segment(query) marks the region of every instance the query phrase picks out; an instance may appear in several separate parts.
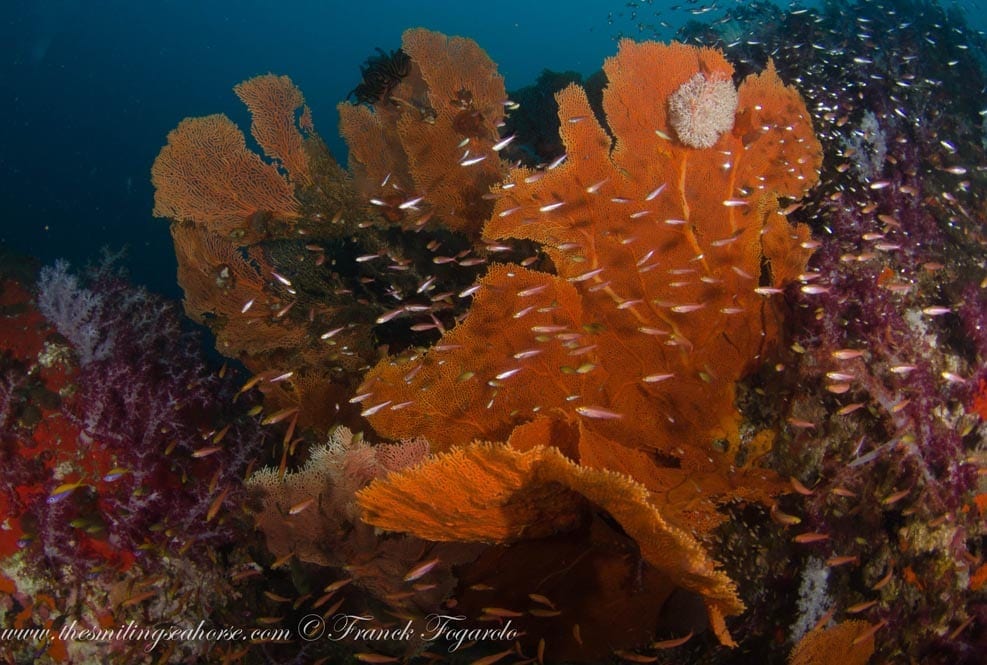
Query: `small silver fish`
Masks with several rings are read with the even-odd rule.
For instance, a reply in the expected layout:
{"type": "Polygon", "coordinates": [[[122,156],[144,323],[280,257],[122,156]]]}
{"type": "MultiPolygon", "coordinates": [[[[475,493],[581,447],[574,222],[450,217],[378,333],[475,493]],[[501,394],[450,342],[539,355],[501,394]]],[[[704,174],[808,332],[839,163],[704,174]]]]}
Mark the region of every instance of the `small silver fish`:
{"type": "Polygon", "coordinates": [[[509,144],[515,139],[516,135],[511,135],[499,141],[492,146],[492,150],[496,151],[500,151],[509,144]]]}
{"type": "Polygon", "coordinates": [[[605,408],[597,406],[580,406],[575,409],[578,414],[588,418],[599,419],[619,419],[624,416],[621,414],[605,408]]]}
{"type": "Polygon", "coordinates": [[[408,582],[414,581],[421,578],[433,569],[441,561],[438,557],[414,567],[404,576],[403,581],[408,582]]]}

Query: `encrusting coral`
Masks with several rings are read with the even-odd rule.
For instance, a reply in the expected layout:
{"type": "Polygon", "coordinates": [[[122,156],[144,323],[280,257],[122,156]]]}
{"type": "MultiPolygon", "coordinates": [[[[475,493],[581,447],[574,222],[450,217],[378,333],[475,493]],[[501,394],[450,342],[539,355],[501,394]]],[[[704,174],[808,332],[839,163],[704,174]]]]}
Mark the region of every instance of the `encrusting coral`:
{"type": "Polygon", "coordinates": [[[796,646],[791,653],[789,665],[826,665],[834,661],[834,656],[838,656],[840,662],[846,665],[866,665],[874,651],[874,639],[870,624],[860,620],[848,620],[827,629],[820,627],[809,632],[796,646]]]}

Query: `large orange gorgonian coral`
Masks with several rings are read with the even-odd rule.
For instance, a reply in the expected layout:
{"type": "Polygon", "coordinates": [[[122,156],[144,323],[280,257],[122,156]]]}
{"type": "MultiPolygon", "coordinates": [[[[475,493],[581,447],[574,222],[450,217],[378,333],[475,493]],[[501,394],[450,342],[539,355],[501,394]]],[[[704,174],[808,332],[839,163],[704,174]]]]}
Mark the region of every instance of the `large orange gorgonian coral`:
{"type": "Polygon", "coordinates": [[[484,198],[490,187],[502,179],[502,165],[493,146],[498,140],[506,96],[503,81],[490,57],[472,40],[420,29],[409,29],[402,35],[402,49],[411,59],[409,74],[392,88],[386,98],[369,107],[340,103],[340,131],[349,145],[351,167],[359,190],[382,205],[389,220],[413,228],[431,218],[449,229],[476,236],[490,213],[490,201],[484,198]],[[415,198],[421,201],[412,207],[406,204],[415,198]]]}
{"type": "Polygon", "coordinates": [[[173,224],[171,228],[178,265],[178,280],[185,292],[184,307],[189,317],[200,323],[212,322],[218,349],[226,355],[248,361],[253,357],[287,349],[296,349],[305,342],[306,330],[288,327],[285,321],[269,316],[271,307],[283,307],[261,270],[271,271],[259,253],[245,257],[231,241],[193,225],[173,224]],[[243,303],[254,303],[247,312],[243,312],[243,303]]]}
{"type": "MultiPolygon", "coordinates": [[[[379,434],[393,438],[422,434],[440,451],[479,440],[506,441],[518,450],[554,445],[582,466],[619,470],[650,489],[652,506],[671,522],[705,531],[720,522],[716,501],[741,498],[765,500],[780,487],[768,472],[749,465],[739,434],[740,416],[734,404],[736,384],[778,340],[781,313],[773,298],[804,269],[810,252],[808,228],[791,226],[779,211],[779,197],[797,198],[816,182],[822,153],[799,93],[781,82],[770,62],[763,74],[747,77],[738,90],[732,124],[696,105],[694,118],[678,118],[679,130],[670,125],[669,101],[698,75],[722,88],[734,72],[718,50],[625,41],[604,67],[609,82],[602,99],[608,127],[600,126],[582,88],[572,85],[557,94],[566,161],[548,170],[514,169],[498,192],[495,210],[483,233],[486,239],[519,238],[540,242],[558,274],[536,272],[515,266],[496,266],[481,280],[469,316],[429,351],[383,362],[369,372],[359,393],[365,413],[379,434]],[[709,125],[688,131],[703,134],[710,147],[693,147],[680,141],[685,125],[709,125]]],[[[367,519],[382,526],[415,531],[425,519],[415,509],[431,496],[426,488],[391,480],[373,485],[360,496],[368,509],[385,502],[391,511],[370,510],[367,519]]],[[[503,507],[503,486],[476,486],[469,499],[479,511],[503,507]]],[[[730,644],[721,617],[740,610],[739,600],[718,608],[706,603],[720,640],[730,644]]],[[[473,539],[475,520],[453,520],[444,538],[473,539]]],[[[722,90],[688,92],[691,103],[734,103],[722,90]]],[[[476,463],[496,465],[494,449],[487,448],[476,463]]]]}
{"type": "MultiPolygon", "coordinates": [[[[345,352],[352,347],[338,344],[338,338],[328,341],[315,334],[321,327],[301,326],[287,315],[302,298],[289,285],[274,277],[275,271],[261,245],[242,247],[216,234],[192,225],[173,224],[171,228],[178,265],[178,280],[185,292],[184,307],[190,318],[204,324],[209,323],[217,337],[217,349],[225,355],[236,358],[249,366],[263,369],[289,363],[281,357],[292,356],[292,362],[307,360],[310,364],[331,362],[336,367],[355,370],[364,366],[366,361],[357,354],[345,352]]],[[[312,320],[332,320],[344,307],[337,302],[312,299],[303,301],[312,320]]],[[[334,337],[349,338],[340,330],[334,337]]],[[[345,314],[352,314],[350,305],[345,314]]]]}
{"type": "Polygon", "coordinates": [[[700,150],[681,145],[672,135],[663,101],[700,69],[728,77],[733,71],[719,52],[678,45],[624,43],[604,67],[610,81],[602,99],[613,140],[596,120],[581,87],[569,86],[558,95],[567,161],[551,171],[513,170],[484,233],[488,238],[530,238],[543,244],[559,275],[536,273],[518,268],[494,267],[482,281],[468,319],[422,357],[378,364],[362,386],[375,430],[392,438],[420,432],[441,449],[477,438],[503,441],[515,426],[539,416],[580,422],[619,445],[659,452],[694,470],[725,468],[735,461],[739,417],[734,404],[734,385],[777,339],[779,316],[771,295],[805,269],[807,228],[790,226],[778,210],[778,196],[797,197],[815,182],[822,157],[799,93],[781,83],[772,67],[740,85],[736,126],[711,148],[700,150]],[[711,444],[722,439],[732,449],[724,456],[711,444]]]}
{"type": "Polygon", "coordinates": [[[611,426],[615,440],[681,457],[674,449],[685,445],[698,447],[705,456],[711,440],[725,438],[733,446],[737,427],[733,387],[778,336],[778,315],[768,297],[803,270],[809,254],[807,227],[792,228],[778,211],[778,196],[800,197],[816,180],[822,152],[798,92],[783,85],[771,67],[740,85],[736,126],[708,149],[697,150],[674,140],[664,102],[698,72],[728,80],[733,70],[717,50],[624,41],[618,54],[603,66],[609,81],[602,103],[614,141],[596,121],[581,87],[571,86],[558,94],[562,135],[569,157],[560,168],[540,174],[515,169],[484,234],[491,238],[528,238],[543,243],[559,274],[578,290],[595,335],[583,337],[580,347],[595,344],[582,358],[602,369],[578,400],[556,403],[555,407],[601,405],[620,415],[611,426]],[[641,81],[652,82],[654,89],[641,91],[641,81]]]}

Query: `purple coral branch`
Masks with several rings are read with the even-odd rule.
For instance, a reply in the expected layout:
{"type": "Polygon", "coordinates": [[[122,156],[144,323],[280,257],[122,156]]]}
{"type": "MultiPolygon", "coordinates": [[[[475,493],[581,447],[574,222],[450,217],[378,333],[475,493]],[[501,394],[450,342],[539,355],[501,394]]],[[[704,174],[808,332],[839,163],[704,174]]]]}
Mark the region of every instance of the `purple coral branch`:
{"type": "Polygon", "coordinates": [[[58,260],[53,265],[42,268],[38,281],[39,292],[37,302],[40,311],[72,345],[78,354],[80,365],[85,366],[94,361],[105,359],[113,350],[113,340],[101,323],[104,316],[104,299],[88,289],[81,287],[77,277],[69,273],[69,264],[63,260],[58,260]]]}
{"type": "MultiPolygon", "coordinates": [[[[96,447],[111,452],[118,466],[128,470],[97,498],[108,541],[116,547],[140,554],[139,546],[150,542],[167,548],[175,539],[214,545],[230,542],[234,531],[229,523],[204,518],[220,490],[230,488],[226,502],[238,501],[242,471],[262,447],[264,436],[257,423],[232,407],[233,377],[222,379],[205,365],[199,338],[184,328],[179,307],[140,288],[134,288],[106,269],[96,271],[84,286],[62,260],[40,273],[38,307],[77,351],[80,366],[75,397],[61,409],[66,419],[80,429],[77,445],[81,450],[96,447]],[[201,460],[191,454],[209,444],[214,432],[228,424],[228,430],[221,450],[201,460]]],[[[62,545],[74,541],[63,506],[40,506],[35,508],[44,555],[52,561],[78,565],[78,553],[62,545]]]]}

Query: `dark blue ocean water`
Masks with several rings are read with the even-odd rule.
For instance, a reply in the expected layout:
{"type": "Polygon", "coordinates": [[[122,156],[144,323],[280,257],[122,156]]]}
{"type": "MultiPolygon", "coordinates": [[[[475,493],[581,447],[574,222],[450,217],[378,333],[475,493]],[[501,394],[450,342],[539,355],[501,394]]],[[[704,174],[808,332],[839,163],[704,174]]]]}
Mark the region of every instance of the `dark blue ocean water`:
{"type": "MultiPolygon", "coordinates": [[[[728,2],[532,1],[504,0],[486,4],[446,0],[295,1],[103,0],[5,0],[0,11],[0,90],[0,244],[47,262],[62,256],[79,265],[95,256],[101,246],[128,247],[128,264],[135,280],[169,296],[179,296],[167,221],[152,218],[153,194],[148,171],[168,132],[184,117],[225,112],[245,129],[250,126],[246,112],[230,88],[239,81],[266,72],[290,75],[305,94],[319,130],[339,159],[345,160],[345,149],[336,132],[336,106],[359,81],[359,66],[376,47],[397,48],[403,29],[419,26],[476,39],[498,64],[509,90],[531,84],[543,68],[593,73],[616,48],[616,35],[670,38],[687,19],[711,20],[728,2]]],[[[983,2],[960,3],[972,25],[985,21],[983,2]]]]}

